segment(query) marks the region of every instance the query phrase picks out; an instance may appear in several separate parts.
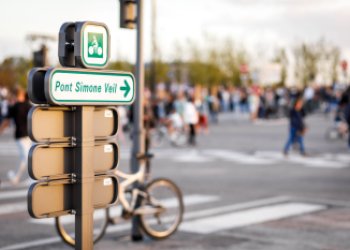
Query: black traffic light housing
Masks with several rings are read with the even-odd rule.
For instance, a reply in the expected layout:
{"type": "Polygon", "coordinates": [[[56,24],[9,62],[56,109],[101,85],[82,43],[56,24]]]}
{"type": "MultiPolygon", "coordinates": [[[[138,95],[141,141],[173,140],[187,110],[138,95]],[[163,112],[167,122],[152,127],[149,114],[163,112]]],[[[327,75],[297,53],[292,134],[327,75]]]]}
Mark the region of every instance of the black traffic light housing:
{"type": "Polygon", "coordinates": [[[137,4],[137,0],[120,0],[120,26],[121,28],[134,29],[136,28],[136,20],[137,16],[136,12],[137,4]]]}
{"type": "Polygon", "coordinates": [[[47,54],[48,50],[46,46],[44,45],[43,44],[39,50],[34,52],[33,55],[33,63],[34,67],[44,67],[48,65],[47,58],[47,54]]]}

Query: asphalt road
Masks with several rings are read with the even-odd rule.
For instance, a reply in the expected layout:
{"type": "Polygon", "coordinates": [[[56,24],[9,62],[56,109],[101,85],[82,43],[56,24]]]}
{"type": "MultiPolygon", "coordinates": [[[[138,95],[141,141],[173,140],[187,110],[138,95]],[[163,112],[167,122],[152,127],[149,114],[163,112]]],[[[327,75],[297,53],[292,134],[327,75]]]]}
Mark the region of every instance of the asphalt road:
{"type": "MultiPolygon", "coordinates": [[[[283,250],[343,250],[350,249],[349,231],[350,227],[350,155],[345,141],[327,141],[324,136],[326,130],[331,124],[330,120],[318,115],[307,118],[309,130],[305,138],[308,157],[302,157],[296,152],[292,152],[287,158],[282,155],[282,148],[287,136],[287,120],[259,121],[253,124],[244,118],[233,118],[231,114],[221,115],[219,124],[211,126],[209,135],[199,135],[197,147],[176,149],[167,144],[162,148],[154,149],[155,156],[152,167],[153,177],[163,176],[172,179],[180,186],[185,198],[186,211],[184,220],[177,233],[165,240],[156,241],[146,238],[143,242],[135,243],[131,242],[129,236],[128,222],[123,222],[119,225],[111,226],[103,239],[96,245],[94,249],[188,249],[283,250]]],[[[7,249],[70,249],[57,236],[52,220],[32,220],[27,212],[26,203],[27,183],[23,183],[18,187],[10,187],[5,184],[0,189],[0,250],[7,249]]],[[[17,152],[10,130],[0,137],[0,178],[4,181],[7,171],[14,168],[17,163],[17,152]]],[[[130,142],[121,143],[121,158],[120,169],[128,171],[130,142]]]]}

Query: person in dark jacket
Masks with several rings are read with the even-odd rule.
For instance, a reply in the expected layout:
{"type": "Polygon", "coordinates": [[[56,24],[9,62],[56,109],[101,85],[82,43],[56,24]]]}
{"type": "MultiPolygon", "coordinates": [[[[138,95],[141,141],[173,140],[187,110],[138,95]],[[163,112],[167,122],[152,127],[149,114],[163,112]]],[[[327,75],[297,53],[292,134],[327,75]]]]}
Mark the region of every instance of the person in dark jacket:
{"type": "Polygon", "coordinates": [[[350,127],[350,103],[348,103],[345,109],[345,117],[348,127],[348,147],[350,150],[350,131],[349,133],[350,127]]]}
{"type": "Polygon", "coordinates": [[[32,143],[28,136],[27,123],[28,125],[27,117],[30,110],[32,106],[29,101],[28,96],[25,91],[20,88],[16,90],[16,103],[10,108],[5,120],[1,123],[0,128],[0,135],[10,124],[13,119],[15,126],[15,132],[14,136],[19,150],[20,162],[17,171],[8,171],[8,178],[11,185],[17,185],[21,181],[21,177],[26,175],[27,164],[28,154],[32,143]]]}
{"type": "Polygon", "coordinates": [[[302,111],[303,106],[303,102],[302,98],[298,97],[295,101],[293,107],[290,112],[290,129],[289,136],[284,148],[284,154],[287,155],[291,146],[295,143],[295,142],[299,144],[300,150],[301,155],[306,155],[305,151],[304,142],[303,136],[306,128],[304,123],[303,118],[304,117],[302,111]]]}
{"type": "MultiPolygon", "coordinates": [[[[344,117],[348,126],[348,131],[350,130],[350,87],[348,87],[344,92],[340,100],[339,105],[340,108],[343,112],[344,117]]],[[[348,132],[348,144],[349,150],[350,148],[350,132],[348,132]]]]}

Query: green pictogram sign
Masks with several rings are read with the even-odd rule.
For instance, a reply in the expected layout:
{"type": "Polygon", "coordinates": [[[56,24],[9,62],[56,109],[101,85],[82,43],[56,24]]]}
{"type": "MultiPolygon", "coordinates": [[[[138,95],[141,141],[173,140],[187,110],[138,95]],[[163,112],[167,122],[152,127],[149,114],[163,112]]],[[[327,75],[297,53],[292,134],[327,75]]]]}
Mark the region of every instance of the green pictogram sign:
{"type": "Polygon", "coordinates": [[[104,68],[107,64],[109,57],[109,35],[107,27],[105,25],[96,23],[89,22],[85,22],[79,30],[81,40],[81,63],[84,67],[89,68],[104,68]]]}
{"type": "Polygon", "coordinates": [[[88,57],[93,58],[103,58],[103,34],[101,33],[88,32],[88,57]]]}

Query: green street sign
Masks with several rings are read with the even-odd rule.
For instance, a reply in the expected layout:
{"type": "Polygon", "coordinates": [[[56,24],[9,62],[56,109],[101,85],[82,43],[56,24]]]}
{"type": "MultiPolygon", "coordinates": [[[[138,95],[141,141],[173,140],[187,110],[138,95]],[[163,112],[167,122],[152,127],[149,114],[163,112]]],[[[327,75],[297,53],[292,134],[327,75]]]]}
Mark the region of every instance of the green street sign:
{"type": "Polygon", "coordinates": [[[87,68],[91,67],[94,68],[103,68],[107,65],[109,52],[109,37],[108,28],[104,24],[89,22],[85,22],[78,25],[78,32],[80,32],[80,37],[81,63],[87,68]]]}
{"type": "Polygon", "coordinates": [[[77,67],[101,69],[105,68],[107,66],[109,58],[110,38],[109,31],[106,25],[102,23],[88,21],[86,22],[68,22],[63,24],[60,29],[59,36],[59,59],[62,66],[71,67],[77,67]]]}
{"type": "Polygon", "coordinates": [[[95,106],[104,105],[129,105],[133,103],[135,96],[135,82],[134,77],[131,73],[102,70],[91,70],[72,68],[51,68],[47,69],[39,68],[35,68],[29,73],[28,88],[29,94],[34,103],[41,104],[53,104],[63,106],[93,105],[95,106]]]}

